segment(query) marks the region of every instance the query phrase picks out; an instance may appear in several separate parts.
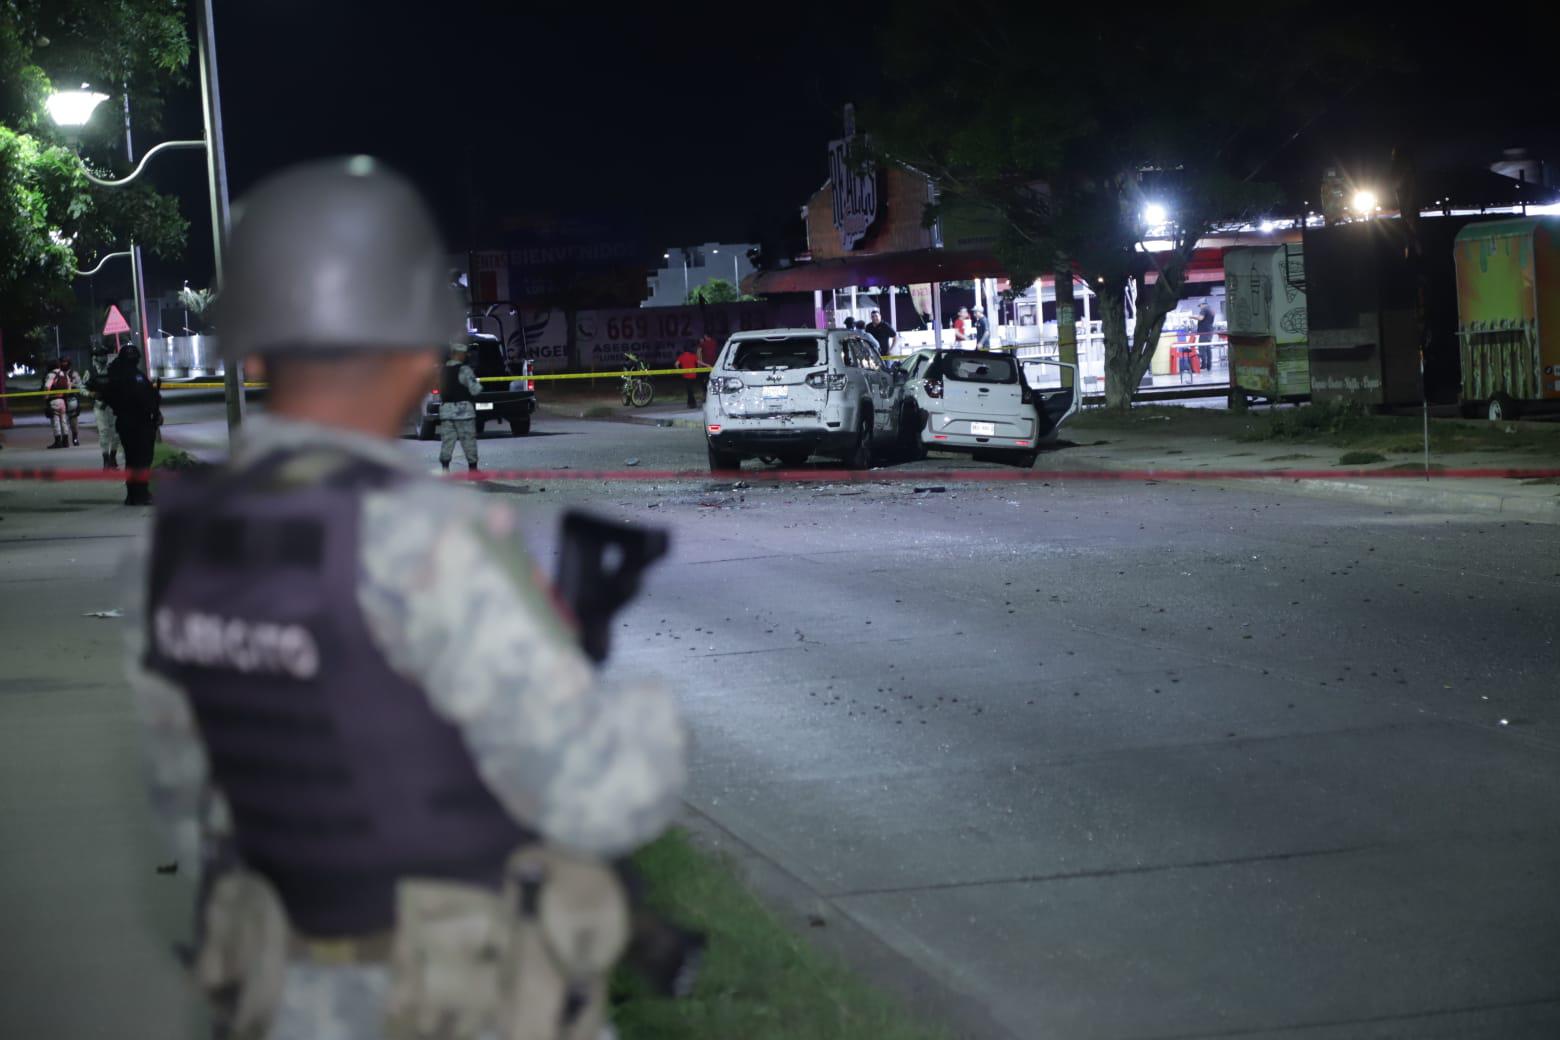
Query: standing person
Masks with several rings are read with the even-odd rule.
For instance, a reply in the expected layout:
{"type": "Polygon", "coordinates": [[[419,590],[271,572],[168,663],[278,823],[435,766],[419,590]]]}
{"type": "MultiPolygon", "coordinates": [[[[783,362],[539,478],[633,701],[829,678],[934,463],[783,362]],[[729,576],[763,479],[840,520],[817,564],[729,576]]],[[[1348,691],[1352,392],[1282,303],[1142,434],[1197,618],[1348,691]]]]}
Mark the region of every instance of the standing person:
{"type": "Polygon", "coordinates": [[[973,309],[972,324],[972,333],[978,349],[985,350],[990,348],[990,335],[989,326],[983,308],[978,306],[973,309]]]}
{"type": "Polygon", "coordinates": [[[1199,308],[1197,326],[1198,351],[1202,370],[1207,372],[1211,367],[1211,355],[1215,315],[1205,300],[1199,308]]]}
{"type": "Polygon", "coordinates": [[[86,384],[86,390],[92,400],[95,425],[99,439],[104,469],[109,470],[118,468],[117,456],[120,444],[115,425],[114,413],[102,399],[101,392],[113,353],[105,346],[101,345],[93,348],[91,365],[92,369],[86,384]]]}
{"type": "Polygon", "coordinates": [[[968,309],[961,307],[958,311],[953,326],[955,343],[965,343],[972,338],[970,315],[968,309]]]}
{"type": "Polygon", "coordinates": [[[863,329],[877,341],[880,356],[887,357],[891,352],[893,343],[897,336],[897,332],[888,324],[882,320],[881,312],[874,308],[870,314],[871,320],[863,329]]]}
{"type": "Polygon", "coordinates": [[[695,370],[700,366],[698,357],[691,349],[685,349],[676,359],[675,364],[677,368],[684,370],[684,375],[680,377],[685,381],[686,395],[686,406],[690,409],[697,408],[696,389],[698,375],[695,370]]]}
{"type": "Polygon", "coordinates": [[[223,470],[191,475],[170,486],[156,515],[144,576],[127,606],[127,667],[144,733],[152,805],[204,894],[196,972],[230,1036],[364,1040],[392,1035],[518,1036],[558,1035],[560,1008],[574,1006],[571,1030],[594,1037],[605,1019],[605,976],[621,945],[622,897],[602,864],[658,835],[679,810],[686,740],[670,692],[650,682],[603,685],[555,608],[520,540],[520,516],[510,504],[420,475],[396,443],[404,421],[439,377],[441,348],[462,330],[433,219],[411,185],[364,157],[293,166],[262,183],[235,210],[222,303],[223,348],[230,360],[261,356],[270,387],[267,414],[247,420],[232,460],[223,470]],[[521,976],[493,977],[502,964],[487,937],[517,936],[521,976]],[[510,861],[517,847],[543,858],[541,871],[510,861]],[[549,911],[546,939],[537,935],[536,905],[549,911]],[[529,997],[515,1007],[498,996],[518,989],[529,997]],[[342,408],[342,386],[353,387],[352,408],[342,408]]]}
{"type": "Polygon", "coordinates": [[[81,404],[81,393],[83,386],[80,374],[74,371],[72,359],[65,357],[60,362],[62,388],[70,391],[64,399],[66,418],[69,428],[70,442],[71,446],[79,446],[79,419],[81,404]]]}
{"type": "Polygon", "coordinates": [[[109,365],[101,394],[102,399],[113,410],[117,435],[124,448],[126,474],[126,505],[152,505],[148,473],[152,464],[156,434],[161,419],[158,391],[139,369],[140,351],[133,343],[123,348],[109,365]]]}
{"type": "Polygon", "coordinates": [[[717,360],[719,352],[719,345],[715,338],[706,331],[698,343],[697,352],[701,367],[712,368],[717,360]]]}
{"type": "Polygon", "coordinates": [[[44,390],[52,393],[45,400],[45,408],[53,437],[48,449],[57,449],[69,446],[69,440],[67,434],[67,413],[66,398],[68,394],[61,392],[69,388],[69,382],[62,369],[63,358],[56,358],[45,377],[43,385],[44,390]]]}
{"type": "Polygon", "coordinates": [[[480,395],[481,385],[467,361],[468,347],[464,341],[458,341],[451,346],[442,374],[438,427],[441,443],[439,459],[442,468],[448,471],[458,439],[470,472],[478,468],[478,449],[475,416],[475,399],[480,395]]]}

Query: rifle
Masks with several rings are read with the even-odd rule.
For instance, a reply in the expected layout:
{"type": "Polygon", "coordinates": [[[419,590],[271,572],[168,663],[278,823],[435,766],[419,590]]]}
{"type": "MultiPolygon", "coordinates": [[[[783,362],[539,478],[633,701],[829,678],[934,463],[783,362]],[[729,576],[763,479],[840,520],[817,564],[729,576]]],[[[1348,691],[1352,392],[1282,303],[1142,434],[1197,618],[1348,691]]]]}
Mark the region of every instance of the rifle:
{"type": "MultiPolygon", "coordinates": [[[[640,527],[572,511],[564,515],[556,590],[577,621],[580,643],[585,655],[598,665],[608,658],[613,617],[638,593],[643,573],[669,551],[669,537],[664,530],[640,527]]],[[[615,865],[633,904],[631,942],[623,962],[640,974],[659,995],[686,998],[692,991],[708,940],[704,934],[673,925],[639,906],[642,884],[627,859],[615,865]]]]}

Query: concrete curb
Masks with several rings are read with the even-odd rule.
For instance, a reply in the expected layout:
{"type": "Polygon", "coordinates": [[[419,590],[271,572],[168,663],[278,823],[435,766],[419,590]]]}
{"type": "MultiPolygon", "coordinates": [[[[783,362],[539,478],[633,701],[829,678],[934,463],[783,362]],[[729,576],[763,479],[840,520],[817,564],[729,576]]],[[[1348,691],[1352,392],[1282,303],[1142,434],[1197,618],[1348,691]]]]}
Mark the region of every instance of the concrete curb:
{"type": "Polygon", "coordinates": [[[820,893],[784,865],[760,851],[686,800],[678,823],[700,849],[727,857],[751,892],[791,930],[828,955],[840,959],[855,975],[897,1000],[912,1013],[934,1021],[960,1040],[1015,1040],[1015,1034],[1001,1024],[979,1000],[958,991],[949,981],[930,973],[874,931],[856,921],[839,903],[820,893]],[[809,920],[814,914],[823,919],[823,927],[814,927],[809,920]]]}

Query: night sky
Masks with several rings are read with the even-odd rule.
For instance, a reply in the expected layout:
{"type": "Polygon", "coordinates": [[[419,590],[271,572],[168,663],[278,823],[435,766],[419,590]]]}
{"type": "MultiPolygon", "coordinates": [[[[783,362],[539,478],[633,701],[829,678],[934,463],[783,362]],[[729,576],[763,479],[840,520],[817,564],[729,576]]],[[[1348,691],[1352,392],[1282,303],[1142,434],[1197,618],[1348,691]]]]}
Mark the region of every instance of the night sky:
{"type": "MultiPolygon", "coordinates": [[[[838,70],[820,59],[817,22],[799,4],[765,26],[752,23],[746,8],[659,4],[656,10],[605,14],[596,5],[577,5],[573,14],[539,13],[527,6],[462,2],[364,5],[275,0],[261,4],[218,1],[214,13],[231,193],[235,199],[267,173],[299,159],[362,152],[380,156],[415,180],[435,207],[450,245],[484,244],[504,214],[548,213],[589,217],[660,246],[750,240],[800,229],[799,208],[826,178],[825,143],[838,133],[847,88],[838,70]]],[[[155,181],[162,189],[181,193],[190,226],[188,262],[148,262],[150,294],[210,267],[209,227],[200,162],[193,156],[159,158],[155,181]]],[[[168,125],[145,141],[200,133],[196,69],[191,60],[189,96],[168,98],[168,125]]]]}
{"type": "MultiPolygon", "coordinates": [[[[300,159],[359,152],[378,155],[414,178],[434,205],[451,247],[491,244],[503,215],[538,213],[592,217],[610,232],[664,246],[722,240],[781,242],[800,233],[798,208],[826,177],[825,143],[839,132],[842,102],[870,98],[883,63],[926,60],[919,56],[885,53],[873,23],[892,16],[892,4],[859,13],[815,2],[770,6],[659,4],[621,13],[604,5],[519,5],[473,2],[349,4],[317,0],[217,1],[215,11],[227,156],[234,199],[270,171],[300,159]]],[[[1274,166],[1312,165],[1320,156],[1346,162],[1383,162],[1380,122],[1413,123],[1436,157],[1472,155],[1491,161],[1502,146],[1525,144],[1555,156],[1545,36],[1511,25],[1479,30],[1440,28],[1407,13],[1403,31],[1430,73],[1373,80],[1304,136],[1274,166]]],[[[190,225],[188,259],[149,263],[149,293],[210,281],[209,221],[200,160],[192,153],[161,158],[150,179],[181,196],[190,225]]],[[[192,58],[189,91],[169,96],[167,126],[142,133],[137,147],[200,132],[196,69],[192,58]]],[[[929,73],[936,76],[943,38],[931,33],[929,73]]],[[[1121,75],[1143,74],[1151,92],[1159,73],[1122,66],[1121,75]]],[[[1210,41],[1210,60],[1200,75],[1218,75],[1215,41],[1210,41]]]]}

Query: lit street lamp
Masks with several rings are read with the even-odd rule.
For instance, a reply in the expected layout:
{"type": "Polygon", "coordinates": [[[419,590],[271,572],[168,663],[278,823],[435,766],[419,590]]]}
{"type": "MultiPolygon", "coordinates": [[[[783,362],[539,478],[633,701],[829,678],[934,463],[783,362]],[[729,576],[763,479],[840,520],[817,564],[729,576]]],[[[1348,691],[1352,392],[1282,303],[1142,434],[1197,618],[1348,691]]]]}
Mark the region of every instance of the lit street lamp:
{"type": "Polygon", "coordinates": [[[98,104],[108,99],[109,95],[89,90],[88,84],[83,84],[81,90],[59,91],[52,94],[45,100],[45,107],[53,122],[62,127],[79,127],[87,122],[98,104]]]}
{"type": "Polygon", "coordinates": [[[1361,215],[1368,216],[1375,212],[1378,207],[1378,199],[1375,193],[1367,189],[1359,189],[1352,197],[1352,208],[1361,215]]]}
{"type": "Polygon", "coordinates": [[[1160,227],[1168,223],[1169,215],[1167,208],[1161,203],[1148,203],[1143,210],[1143,219],[1145,224],[1150,227],[1160,227]]]}
{"type": "MultiPolygon", "coordinates": [[[[103,179],[84,169],[88,181],[101,186],[123,186],[138,178],[154,155],[166,150],[197,148],[206,150],[212,226],[215,281],[219,291],[222,283],[224,246],[229,226],[229,206],[211,6],[211,0],[196,0],[197,43],[205,131],[202,139],[164,142],[147,151],[129,175],[119,179],[103,179]]],[[[52,119],[61,127],[80,127],[89,120],[94,109],[109,96],[83,86],[81,90],[56,92],[44,104],[52,119]]],[[[236,360],[223,368],[229,438],[242,422],[244,407],[242,364],[236,360]]],[[[132,243],[130,248],[138,316],[144,346],[149,338],[139,247],[132,243]]],[[[127,158],[135,162],[130,131],[129,98],[125,97],[125,123],[127,158]]]]}

